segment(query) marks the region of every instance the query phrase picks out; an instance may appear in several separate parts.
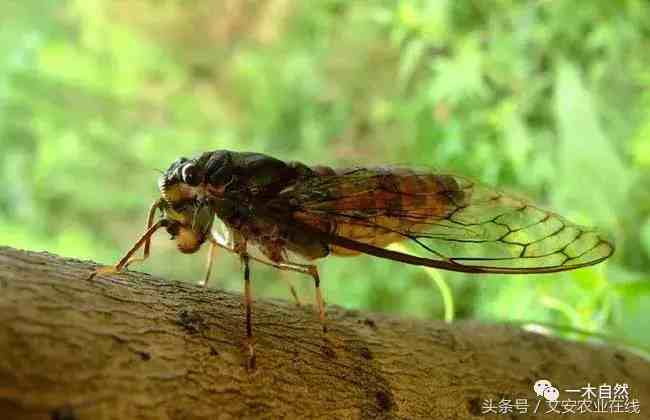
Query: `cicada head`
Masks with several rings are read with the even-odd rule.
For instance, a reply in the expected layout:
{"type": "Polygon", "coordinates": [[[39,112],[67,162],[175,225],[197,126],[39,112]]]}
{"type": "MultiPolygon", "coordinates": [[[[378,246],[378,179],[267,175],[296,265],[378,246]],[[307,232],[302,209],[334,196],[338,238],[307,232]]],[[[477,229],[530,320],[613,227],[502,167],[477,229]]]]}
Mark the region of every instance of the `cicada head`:
{"type": "Polygon", "coordinates": [[[196,159],[189,159],[182,157],[174,162],[160,178],[158,183],[160,192],[164,200],[173,204],[195,199],[200,195],[199,191],[199,187],[204,178],[204,171],[196,159]]]}
{"type": "Polygon", "coordinates": [[[199,250],[202,244],[208,239],[212,226],[214,218],[214,212],[209,204],[196,201],[177,204],[172,204],[165,201],[162,207],[163,214],[166,219],[175,222],[168,225],[167,230],[171,237],[171,239],[176,241],[177,247],[182,253],[193,253],[199,250]]]}
{"type": "Polygon", "coordinates": [[[203,181],[203,171],[196,159],[189,159],[182,157],[171,164],[159,180],[159,188],[163,201],[162,209],[166,219],[175,222],[170,224],[167,229],[181,252],[188,253],[195,253],[207,238],[212,225],[214,214],[202,198],[199,186],[203,181]]]}

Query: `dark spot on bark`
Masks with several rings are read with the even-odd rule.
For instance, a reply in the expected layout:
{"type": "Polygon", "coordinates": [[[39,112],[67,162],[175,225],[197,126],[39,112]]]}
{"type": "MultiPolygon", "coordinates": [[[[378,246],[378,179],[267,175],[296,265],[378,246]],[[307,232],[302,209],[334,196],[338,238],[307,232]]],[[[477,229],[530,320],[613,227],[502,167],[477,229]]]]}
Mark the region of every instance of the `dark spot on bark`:
{"type": "Polygon", "coordinates": [[[359,351],[360,354],[364,359],[371,360],[373,357],[372,353],[369,348],[365,347],[361,347],[359,351]]]}
{"type": "Polygon", "coordinates": [[[622,353],[617,351],[614,355],[615,359],[621,362],[625,362],[626,358],[624,354],[622,353]]]}
{"type": "Polygon", "coordinates": [[[113,316],[111,312],[101,312],[100,315],[101,316],[105,318],[107,320],[111,320],[113,316]]]}
{"type": "Polygon", "coordinates": [[[331,359],[335,359],[336,358],[336,354],[334,350],[330,347],[326,345],[321,346],[321,348],[322,351],[325,356],[331,359]]]}
{"type": "Polygon", "coordinates": [[[147,352],[143,351],[136,351],[136,354],[140,357],[142,361],[149,361],[151,358],[151,354],[147,352]]]}
{"type": "Polygon", "coordinates": [[[218,350],[216,349],[212,346],[210,346],[210,350],[209,354],[212,356],[218,356],[219,354],[218,350]]]}
{"type": "Polygon", "coordinates": [[[53,410],[50,412],[50,416],[51,420],[77,420],[78,418],[71,407],[62,407],[53,410]]]}
{"type": "Polygon", "coordinates": [[[256,370],[256,355],[251,355],[253,356],[248,357],[247,364],[247,370],[251,372],[256,370]]]}
{"type": "Polygon", "coordinates": [[[122,344],[124,344],[128,341],[126,339],[115,334],[110,334],[110,337],[116,342],[122,344]]]}
{"type": "Polygon", "coordinates": [[[520,363],[520,358],[518,356],[514,355],[510,355],[509,358],[510,361],[514,363],[520,363]]]}
{"type": "Polygon", "coordinates": [[[483,414],[481,408],[481,400],[478,398],[472,398],[467,401],[467,406],[469,413],[475,416],[482,416],[483,414]]]}
{"type": "Polygon", "coordinates": [[[379,407],[382,411],[390,411],[393,406],[393,400],[391,395],[385,391],[381,390],[378,390],[375,395],[377,403],[379,407]]]}
{"type": "Polygon", "coordinates": [[[375,321],[369,318],[365,318],[363,321],[363,324],[373,329],[377,329],[377,325],[376,325],[375,321]]]}
{"type": "Polygon", "coordinates": [[[192,334],[196,334],[202,331],[205,327],[203,318],[197,313],[185,310],[180,310],[177,315],[176,323],[185,329],[188,333],[192,334]]]}

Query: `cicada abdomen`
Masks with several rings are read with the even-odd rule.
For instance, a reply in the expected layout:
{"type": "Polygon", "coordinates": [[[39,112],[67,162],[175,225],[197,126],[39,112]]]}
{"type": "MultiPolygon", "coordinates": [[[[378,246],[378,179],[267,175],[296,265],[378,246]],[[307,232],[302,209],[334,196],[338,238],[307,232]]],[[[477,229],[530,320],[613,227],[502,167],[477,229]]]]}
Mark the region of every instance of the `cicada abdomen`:
{"type": "MultiPolygon", "coordinates": [[[[300,203],[309,209],[308,213],[298,210],[294,212],[294,217],[304,223],[322,230],[326,229],[333,234],[380,247],[407,239],[403,232],[416,232],[426,229],[430,224],[447,217],[466,202],[468,192],[452,176],[423,173],[406,168],[377,167],[379,168],[359,168],[348,170],[318,171],[330,178],[318,182],[318,188],[300,203]]],[[[332,246],[332,253],[339,255],[358,255],[358,251],[332,246]]]]}

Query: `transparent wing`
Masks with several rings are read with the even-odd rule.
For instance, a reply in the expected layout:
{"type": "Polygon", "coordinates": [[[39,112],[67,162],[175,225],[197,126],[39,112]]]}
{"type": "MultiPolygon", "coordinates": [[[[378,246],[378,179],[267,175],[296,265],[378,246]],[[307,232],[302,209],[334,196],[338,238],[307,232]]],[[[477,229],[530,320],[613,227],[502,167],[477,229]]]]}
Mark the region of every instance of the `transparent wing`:
{"type": "Polygon", "coordinates": [[[407,241],[415,245],[412,255],[429,260],[433,266],[459,271],[498,273],[538,273],[568,270],[598,263],[612,255],[615,246],[596,230],[576,225],[558,215],[535,206],[524,200],[482,185],[461,176],[418,172],[403,168],[359,168],[340,172],[336,175],[312,178],[282,191],[279,196],[290,203],[294,220],[326,233],[331,237],[345,238],[337,246],[390,258],[377,252],[368,252],[368,247],[354,247],[354,242],[382,248],[394,242],[407,241]]]}

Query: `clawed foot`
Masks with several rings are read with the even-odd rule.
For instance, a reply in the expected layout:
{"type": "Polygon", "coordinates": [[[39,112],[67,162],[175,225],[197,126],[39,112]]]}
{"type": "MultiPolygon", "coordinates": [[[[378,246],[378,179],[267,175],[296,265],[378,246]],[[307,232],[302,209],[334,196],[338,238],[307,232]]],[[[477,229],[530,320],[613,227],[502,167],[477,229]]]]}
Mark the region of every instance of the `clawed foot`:
{"type": "Polygon", "coordinates": [[[88,281],[92,280],[95,276],[99,275],[108,274],[112,274],[122,272],[117,267],[113,266],[108,266],[104,267],[101,267],[97,268],[91,273],[87,279],[88,281]]]}
{"type": "Polygon", "coordinates": [[[245,350],[247,354],[247,368],[250,372],[256,370],[256,357],[253,338],[248,338],[244,340],[244,344],[245,350]]]}
{"type": "Polygon", "coordinates": [[[342,347],[342,343],[338,340],[326,334],[323,334],[323,343],[321,347],[322,352],[327,358],[332,359],[337,359],[337,351],[342,347]]]}

